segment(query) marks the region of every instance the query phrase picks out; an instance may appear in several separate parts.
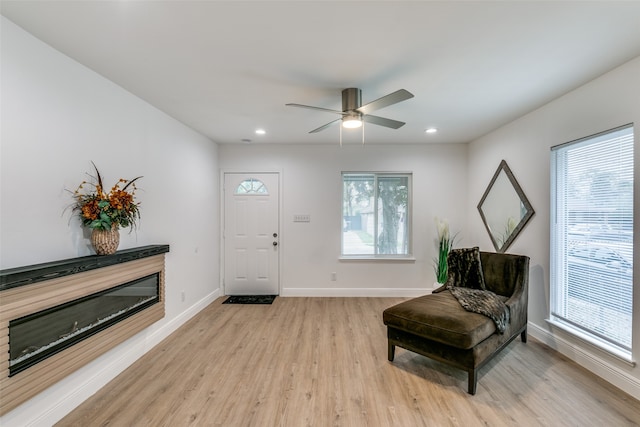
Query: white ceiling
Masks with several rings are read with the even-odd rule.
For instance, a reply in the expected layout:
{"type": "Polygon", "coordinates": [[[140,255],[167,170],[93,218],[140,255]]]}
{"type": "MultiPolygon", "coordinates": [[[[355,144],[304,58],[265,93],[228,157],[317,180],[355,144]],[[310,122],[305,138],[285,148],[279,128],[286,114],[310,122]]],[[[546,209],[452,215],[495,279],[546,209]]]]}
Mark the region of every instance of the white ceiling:
{"type": "MultiPolygon", "coordinates": [[[[288,107],[284,103],[297,103],[341,110],[341,90],[353,86],[361,89],[364,104],[403,87],[416,97],[378,111],[374,114],[408,123],[397,130],[366,124],[366,143],[457,143],[470,141],[640,55],[640,1],[595,1],[581,2],[533,1],[490,2],[416,1],[254,1],[11,1],[1,0],[1,14],[50,45],[111,80],[218,143],[240,143],[245,138],[257,143],[338,143],[338,125],[312,135],[307,132],[337,118],[331,113],[288,107]],[[425,135],[424,129],[434,126],[440,130],[436,135],[425,135]],[[265,128],[266,135],[255,135],[256,128],[265,128]]],[[[360,141],[359,130],[342,133],[345,142],[360,141]]]]}

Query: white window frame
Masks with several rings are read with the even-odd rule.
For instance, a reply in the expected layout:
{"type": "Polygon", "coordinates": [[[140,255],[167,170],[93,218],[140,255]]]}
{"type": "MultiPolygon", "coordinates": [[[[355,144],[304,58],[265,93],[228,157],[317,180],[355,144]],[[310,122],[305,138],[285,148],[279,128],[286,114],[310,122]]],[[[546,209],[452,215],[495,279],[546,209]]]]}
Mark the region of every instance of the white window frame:
{"type": "MultiPolygon", "coordinates": [[[[413,208],[413,192],[412,190],[413,172],[384,172],[362,171],[343,171],[341,174],[341,185],[340,198],[341,196],[340,211],[341,236],[340,243],[340,260],[374,260],[397,261],[415,261],[413,254],[413,241],[412,230],[413,208]],[[372,175],[374,179],[375,196],[373,197],[374,203],[374,212],[377,211],[377,207],[378,199],[377,194],[378,190],[377,181],[379,177],[400,177],[407,178],[408,184],[408,194],[406,218],[407,254],[343,254],[344,244],[344,234],[342,226],[344,217],[344,181],[345,177],[350,175],[372,175]]],[[[375,224],[374,229],[377,229],[377,214],[375,224]]],[[[375,251],[375,242],[374,244],[374,253],[375,251]]]]}
{"type": "MultiPolygon", "coordinates": [[[[576,239],[565,226],[566,222],[558,216],[562,214],[563,206],[567,199],[562,199],[558,192],[563,184],[558,172],[561,171],[558,157],[572,149],[579,149],[584,146],[613,139],[616,133],[621,133],[631,129],[632,136],[634,131],[633,123],[563,144],[552,148],[551,159],[551,167],[550,264],[550,292],[549,323],[603,350],[621,360],[632,365],[636,365],[632,358],[632,343],[628,346],[588,328],[583,324],[573,323],[562,314],[563,307],[567,302],[569,289],[566,282],[569,274],[565,267],[574,266],[580,264],[570,264],[569,245],[576,246],[576,239]]],[[[598,248],[601,244],[589,232],[584,242],[579,242],[578,250],[598,248]]],[[[632,307],[631,314],[632,318],[630,323],[632,328],[634,314],[633,299],[632,295],[631,300],[632,307]]],[[[611,243],[604,242],[602,246],[606,248],[615,246],[611,243]]],[[[630,160],[634,162],[633,153],[630,160]]],[[[633,266],[633,256],[630,261],[633,266]]],[[[631,340],[634,332],[631,331],[631,340]]],[[[633,234],[630,240],[633,242],[633,234]]],[[[635,248],[631,247],[632,253],[635,248]]],[[[597,272],[602,270],[592,270],[597,272]]]]}

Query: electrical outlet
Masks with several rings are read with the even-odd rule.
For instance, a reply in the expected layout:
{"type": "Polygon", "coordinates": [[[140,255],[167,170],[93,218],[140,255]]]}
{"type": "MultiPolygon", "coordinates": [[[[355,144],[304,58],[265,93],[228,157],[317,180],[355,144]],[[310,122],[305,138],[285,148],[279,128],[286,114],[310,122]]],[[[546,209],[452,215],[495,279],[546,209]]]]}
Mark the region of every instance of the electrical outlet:
{"type": "Polygon", "coordinates": [[[331,281],[337,281],[337,274],[336,272],[332,272],[331,275],[331,281]]]}

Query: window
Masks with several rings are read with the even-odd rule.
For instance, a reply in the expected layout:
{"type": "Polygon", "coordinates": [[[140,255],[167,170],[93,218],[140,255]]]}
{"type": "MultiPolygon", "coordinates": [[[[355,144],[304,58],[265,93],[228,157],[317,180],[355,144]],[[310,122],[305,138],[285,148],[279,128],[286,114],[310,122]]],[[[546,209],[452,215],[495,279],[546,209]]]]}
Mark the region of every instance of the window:
{"type": "Polygon", "coordinates": [[[411,174],[377,173],[343,173],[343,210],[342,255],[347,256],[398,257],[405,257],[411,253],[410,234],[410,218],[411,174]]]}
{"type": "Polygon", "coordinates": [[[257,179],[251,178],[240,183],[236,190],[235,194],[240,195],[240,194],[247,195],[268,195],[267,189],[263,182],[257,179]]]}
{"type": "Polygon", "coordinates": [[[629,125],[552,148],[551,253],[551,322],[625,359],[631,360],[633,268],[633,128],[629,125]]]}

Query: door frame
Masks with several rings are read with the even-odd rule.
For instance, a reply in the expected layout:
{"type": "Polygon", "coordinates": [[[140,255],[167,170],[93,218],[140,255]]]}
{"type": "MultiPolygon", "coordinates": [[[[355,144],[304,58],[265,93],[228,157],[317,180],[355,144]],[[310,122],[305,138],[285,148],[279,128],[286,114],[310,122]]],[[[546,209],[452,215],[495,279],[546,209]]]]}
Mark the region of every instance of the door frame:
{"type": "Polygon", "coordinates": [[[226,295],[226,288],[224,280],[225,276],[226,261],[225,248],[225,214],[226,202],[224,186],[226,174],[278,174],[278,229],[278,265],[278,295],[282,296],[283,253],[284,247],[283,229],[284,225],[283,216],[283,171],[275,169],[266,170],[262,169],[246,171],[248,169],[220,169],[220,176],[219,180],[220,184],[219,192],[220,208],[219,214],[220,220],[220,240],[219,244],[220,260],[219,285],[220,295],[226,295]]]}

